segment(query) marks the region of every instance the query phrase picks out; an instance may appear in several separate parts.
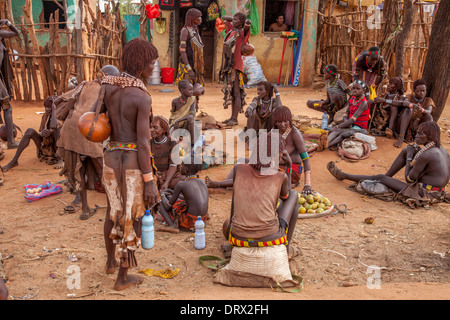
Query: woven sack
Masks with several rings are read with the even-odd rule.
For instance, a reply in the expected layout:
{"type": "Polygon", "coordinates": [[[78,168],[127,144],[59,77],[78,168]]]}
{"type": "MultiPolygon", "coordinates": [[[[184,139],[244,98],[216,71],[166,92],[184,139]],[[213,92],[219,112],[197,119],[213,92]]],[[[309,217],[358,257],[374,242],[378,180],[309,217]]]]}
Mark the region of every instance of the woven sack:
{"type": "Polygon", "coordinates": [[[284,245],[277,245],[266,247],[234,247],[232,251],[230,262],[216,274],[214,282],[229,286],[246,287],[289,287],[298,286],[299,282],[293,278],[290,271],[286,246],[284,245]]]}

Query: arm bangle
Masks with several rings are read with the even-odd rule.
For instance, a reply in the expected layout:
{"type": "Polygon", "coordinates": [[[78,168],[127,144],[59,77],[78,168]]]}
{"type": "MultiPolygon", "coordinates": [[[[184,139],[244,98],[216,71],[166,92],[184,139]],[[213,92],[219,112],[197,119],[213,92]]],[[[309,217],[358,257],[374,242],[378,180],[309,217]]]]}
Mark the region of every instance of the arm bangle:
{"type": "Polygon", "coordinates": [[[142,175],[144,182],[146,182],[153,181],[154,179],[153,173],[152,172],[148,172],[150,173],[142,174],[142,175]]]}
{"type": "Polygon", "coordinates": [[[280,96],[280,93],[276,92],[278,93],[275,93],[276,96],[280,96]]]}
{"type": "Polygon", "coordinates": [[[288,174],[292,172],[292,168],[287,168],[286,171],[287,175],[288,174]]]}

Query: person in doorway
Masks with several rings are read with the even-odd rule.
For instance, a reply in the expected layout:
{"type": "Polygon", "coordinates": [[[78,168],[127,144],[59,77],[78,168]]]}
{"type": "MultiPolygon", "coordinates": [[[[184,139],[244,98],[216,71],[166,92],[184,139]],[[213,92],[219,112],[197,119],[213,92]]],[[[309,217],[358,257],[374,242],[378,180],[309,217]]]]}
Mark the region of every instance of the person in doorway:
{"type": "Polygon", "coordinates": [[[229,104],[232,106],[231,117],[222,122],[229,126],[234,126],[238,124],[238,116],[239,112],[243,112],[243,108],[245,104],[244,77],[244,67],[241,50],[243,46],[247,44],[250,34],[251,21],[247,18],[245,13],[239,12],[232,17],[226,16],[222,17],[225,23],[226,28],[225,30],[226,34],[223,45],[222,63],[219,74],[219,81],[223,84],[224,100],[223,108],[227,109],[229,104]]]}
{"type": "Polygon", "coordinates": [[[178,67],[178,72],[175,84],[179,83],[181,81],[186,79],[190,81],[192,85],[198,83],[204,86],[204,62],[203,51],[204,45],[199,31],[199,27],[202,22],[202,12],[196,8],[192,8],[187,11],[185,18],[185,24],[180,33],[180,44],[179,48],[180,56],[180,61],[178,67]]]}
{"type": "MultiPolygon", "coordinates": [[[[0,112],[3,110],[3,114],[7,133],[7,149],[16,149],[19,145],[14,139],[14,126],[12,112],[11,100],[13,96],[13,88],[12,84],[13,78],[13,73],[10,62],[8,51],[6,47],[4,39],[9,38],[16,37],[19,35],[19,31],[8,19],[1,19],[0,22],[0,112]],[[3,28],[5,25],[9,30],[3,28]]],[[[0,113],[0,124],[4,122],[3,121],[0,113]]]]}
{"type": "Polygon", "coordinates": [[[282,15],[281,13],[277,15],[276,22],[272,23],[269,27],[269,32],[276,32],[289,31],[289,28],[284,22],[285,19],[283,13],[282,15]]]}

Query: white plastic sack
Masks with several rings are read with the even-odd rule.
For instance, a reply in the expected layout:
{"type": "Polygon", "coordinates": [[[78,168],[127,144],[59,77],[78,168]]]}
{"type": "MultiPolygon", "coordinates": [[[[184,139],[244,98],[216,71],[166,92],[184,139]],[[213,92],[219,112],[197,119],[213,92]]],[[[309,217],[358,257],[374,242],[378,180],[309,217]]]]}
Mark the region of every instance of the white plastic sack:
{"type": "Polygon", "coordinates": [[[249,87],[255,86],[261,81],[267,81],[267,80],[264,75],[263,71],[260,64],[259,64],[255,55],[252,55],[248,56],[244,56],[243,59],[244,67],[244,71],[246,75],[248,80],[246,86],[249,87]]]}

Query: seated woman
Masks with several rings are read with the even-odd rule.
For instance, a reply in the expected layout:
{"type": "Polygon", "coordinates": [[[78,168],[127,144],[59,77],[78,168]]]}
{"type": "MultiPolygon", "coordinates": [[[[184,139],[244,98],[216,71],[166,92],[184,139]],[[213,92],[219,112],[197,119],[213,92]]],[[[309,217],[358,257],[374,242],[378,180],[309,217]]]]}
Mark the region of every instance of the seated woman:
{"type": "Polygon", "coordinates": [[[394,133],[398,135],[398,139],[394,144],[395,147],[401,147],[404,141],[408,142],[412,142],[420,124],[429,121],[433,121],[431,114],[435,103],[430,97],[426,97],[427,89],[425,80],[421,79],[414,81],[413,88],[414,93],[406,95],[403,105],[408,107],[403,108],[399,115],[395,120],[394,133]]]}
{"type": "MultiPolygon", "coordinates": [[[[288,153],[292,162],[291,173],[292,188],[298,187],[303,167],[305,171],[304,185],[302,193],[309,194],[312,192],[311,181],[311,167],[309,158],[303,138],[299,130],[292,125],[292,115],[289,109],[285,106],[282,106],[274,110],[273,115],[274,129],[279,130],[281,137],[284,141],[285,149],[288,153]]],[[[233,170],[227,176],[224,181],[215,181],[206,176],[205,181],[209,188],[222,188],[233,187],[233,170]]],[[[284,163],[282,158],[280,165],[280,169],[287,171],[289,167],[284,163]]],[[[246,159],[242,162],[248,163],[249,159],[246,159]]]]}
{"type": "MultiPolygon", "coordinates": [[[[223,233],[229,244],[237,246],[262,246],[286,244],[289,252],[289,244],[292,238],[298,217],[298,194],[295,190],[291,190],[290,172],[281,171],[272,165],[276,158],[284,161],[288,167],[292,164],[289,155],[285,149],[284,141],[275,131],[266,135],[265,139],[261,139],[262,135],[258,138],[256,145],[256,152],[252,153],[250,164],[239,164],[235,166],[232,173],[234,184],[230,217],[226,220],[223,226],[223,233]],[[260,151],[261,147],[267,150],[266,154],[271,161],[267,164],[263,164],[260,158],[260,151]],[[278,139],[278,148],[275,154],[270,154],[272,138],[278,139]],[[277,199],[281,199],[280,204],[277,209],[277,199]]],[[[226,251],[231,250],[231,245],[221,246],[226,251]]]]}
{"type": "Polygon", "coordinates": [[[348,102],[349,106],[347,113],[347,116],[344,116],[344,122],[331,128],[328,138],[328,147],[334,147],[338,145],[346,138],[351,137],[355,132],[367,133],[367,130],[370,113],[368,102],[365,96],[365,92],[367,91],[367,87],[365,83],[360,80],[353,81],[352,90],[352,96],[348,102]]]}
{"type": "Polygon", "coordinates": [[[176,141],[172,140],[170,136],[168,120],[161,116],[155,116],[151,124],[150,130],[152,138],[150,142],[151,147],[157,172],[156,172],[158,188],[162,191],[166,189],[174,189],[176,185],[179,181],[182,181],[186,178],[180,173],[179,166],[178,166],[172,162],[171,155],[173,148],[177,146],[176,141]]]}
{"type": "Polygon", "coordinates": [[[245,116],[247,117],[247,125],[245,130],[252,129],[256,130],[256,135],[260,134],[258,130],[265,129],[269,132],[272,128],[273,124],[272,118],[272,114],[274,110],[282,105],[279,92],[276,86],[266,81],[260,81],[257,86],[257,92],[258,96],[254,98],[245,112],[245,116]],[[275,92],[275,97],[272,96],[275,92]]]}
{"type": "Polygon", "coordinates": [[[421,124],[418,129],[415,139],[415,144],[411,144],[404,148],[394,161],[391,167],[385,174],[381,174],[370,176],[345,173],[339,170],[334,162],[329,162],[327,167],[331,174],[338,180],[342,180],[347,179],[356,182],[364,180],[374,180],[382,183],[397,194],[396,198],[413,207],[429,205],[444,200],[446,196],[445,192],[445,188],[449,181],[450,177],[450,157],[445,148],[441,146],[440,139],[440,129],[436,122],[432,121],[428,121],[421,124]],[[405,168],[405,182],[392,178],[403,168],[405,168]]]}
{"type": "Polygon", "coordinates": [[[393,132],[395,124],[399,111],[408,106],[409,104],[404,94],[403,81],[400,77],[394,77],[389,80],[387,88],[387,92],[384,98],[376,97],[373,102],[380,105],[379,106],[374,115],[372,122],[375,126],[370,130],[375,134],[383,134],[383,129],[385,135],[389,138],[393,138],[393,132]]]}
{"type": "Polygon", "coordinates": [[[326,88],[327,98],[324,100],[307,100],[307,107],[321,112],[322,113],[327,112],[328,116],[328,123],[332,123],[336,112],[344,107],[347,101],[347,95],[352,95],[350,90],[343,80],[341,80],[336,65],[330,64],[323,69],[324,77],[326,81],[326,88]]]}

